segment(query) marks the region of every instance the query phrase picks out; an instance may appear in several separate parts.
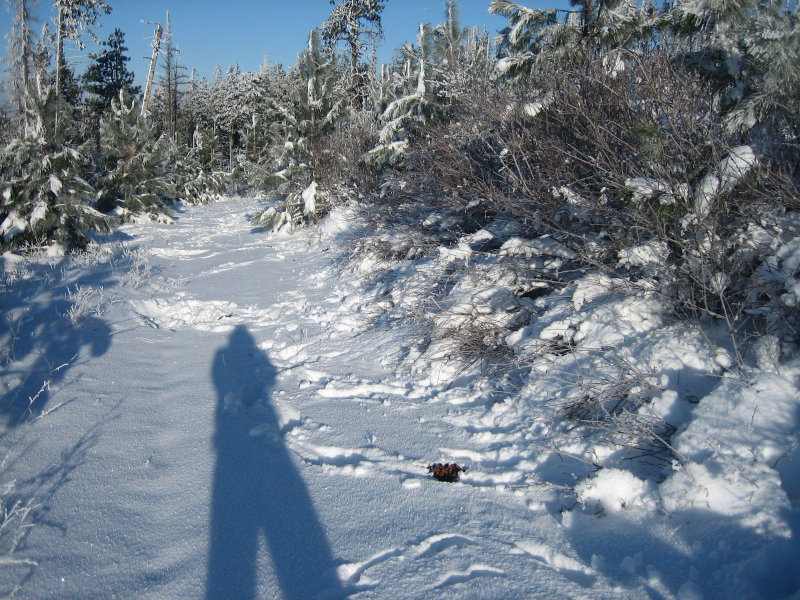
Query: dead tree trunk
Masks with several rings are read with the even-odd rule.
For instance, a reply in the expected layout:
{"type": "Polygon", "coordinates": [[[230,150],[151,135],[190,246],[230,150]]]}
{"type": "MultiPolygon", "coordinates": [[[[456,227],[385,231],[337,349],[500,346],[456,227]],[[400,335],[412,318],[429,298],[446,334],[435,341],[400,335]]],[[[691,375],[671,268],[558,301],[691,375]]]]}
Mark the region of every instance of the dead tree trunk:
{"type": "Polygon", "coordinates": [[[143,99],[141,113],[142,117],[146,117],[147,111],[147,107],[151,93],[154,76],[163,30],[162,26],[160,24],[156,24],[155,37],[153,43],[153,50],[144,97],[143,99]]]}

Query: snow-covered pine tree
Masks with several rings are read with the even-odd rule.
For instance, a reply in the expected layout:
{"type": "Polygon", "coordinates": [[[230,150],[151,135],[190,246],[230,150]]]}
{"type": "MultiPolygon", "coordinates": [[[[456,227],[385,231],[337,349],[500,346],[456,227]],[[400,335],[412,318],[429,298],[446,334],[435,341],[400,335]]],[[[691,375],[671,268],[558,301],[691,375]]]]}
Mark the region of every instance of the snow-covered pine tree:
{"type": "Polygon", "coordinates": [[[0,146],[3,146],[11,141],[13,135],[14,129],[11,117],[6,106],[0,106],[0,146]]]}
{"type": "Polygon", "coordinates": [[[301,73],[306,82],[305,90],[299,90],[298,101],[298,125],[300,136],[308,140],[310,175],[312,182],[319,176],[320,142],[322,136],[333,129],[337,120],[344,112],[346,103],[342,88],[339,84],[335,62],[335,56],[324,53],[321,47],[321,38],[318,30],[311,30],[307,48],[300,58],[299,65],[301,73]]]}
{"type": "MultiPolygon", "coordinates": [[[[63,71],[66,65],[64,50],[64,42],[68,39],[74,42],[81,49],[85,48],[81,37],[85,32],[99,45],[102,41],[93,33],[93,28],[101,14],[110,14],[111,9],[105,0],[55,0],[54,6],[57,12],[56,72],[55,91],[57,97],[61,96],[64,90],[64,84],[63,71]]],[[[58,106],[56,109],[55,118],[59,118],[58,106]]]]}
{"type": "Polygon", "coordinates": [[[117,100],[112,101],[111,108],[101,122],[100,129],[100,169],[93,182],[98,191],[98,208],[105,212],[118,208],[126,215],[146,212],[155,215],[167,211],[164,199],[176,197],[172,174],[168,170],[170,159],[170,147],[169,136],[166,132],[158,136],[151,125],[142,117],[140,104],[130,97],[124,90],[120,90],[117,100]]]}
{"type": "Polygon", "coordinates": [[[267,113],[268,101],[272,91],[271,86],[272,75],[269,63],[266,59],[257,72],[249,74],[248,81],[244,93],[244,105],[250,116],[250,122],[245,125],[245,133],[244,137],[246,155],[250,161],[256,164],[260,163],[269,143],[268,132],[268,117],[267,113]]]}
{"type": "Polygon", "coordinates": [[[33,19],[31,11],[34,0],[7,0],[9,7],[14,13],[14,19],[11,30],[6,35],[8,43],[8,54],[5,60],[10,74],[6,82],[6,91],[16,111],[17,122],[19,134],[23,135],[25,124],[24,119],[27,114],[26,107],[26,94],[32,78],[34,57],[34,43],[31,26],[33,19]]]}
{"type": "MultiPolygon", "coordinates": [[[[340,0],[324,23],[320,27],[322,38],[330,48],[340,41],[344,41],[347,45],[350,57],[349,74],[350,82],[348,92],[350,96],[351,106],[356,109],[362,108],[366,96],[366,79],[361,61],[366,37],[374,43],[382,34],[381,14],[385,6],[383,2],[376,0],[340,0]]],[[[335,0],[330,0],[331,5],[335,5],[335,0]]]]}
{"type": "Polygon", "coordinates": [[[554,49],[574,41],[573,28],[565,22],[566,18],[561,19],[561,9],[533,9],[508,0],[492,0],[489,6],[489,13],[505,16],[510,24],[500,32],[496,39],[498,52],[502,57],[497,64],[497,74],[514,80],[525,79],[540,66],[544,59],[550,59],[554,49]]]}
{"type": "Polygon", "coordinates": [[[741,42],[741,96],[734,97],[737,101],[727,116],[726,123],[731,131],[738,133],[748,132],[760,126],[766,130],[769,138],[778,138],[782,140],[781,145],[794,148],[791,160],[795,166],[795,173],[800,169],[797,147],[800,140],[800,17],[796,3],[793,12],[776,4],[759,4],[758,13],[748,21],[746,33],[741,42]]]}
{"type": "Polygon", "coordinates": [[[313,29],[309,34],[308,47],[299,57],[297,69],[299,80],[293,102],[288,106],[274,103],[275,116],[281,118],[286,135],[281,156],[281,168],[277,176],[286,180],[291,190],[286,200],[277,210],[271,209],[256,219],[259,225],[275,230],[286,228],[292,230],[306,220],[314,220],[320,215],[325,213],[327,207],[318,203],[318,182],[321,147],[321,138],[333,129],[337,120],[346,110],[347,99],[340,83],[339,71],[336,67],[335,55],[322,52],[320,32],[313,29]]]}
{"type": "Polygon", "coordinates": [[[432,72],[430,78],[437,82],[437,94],[442,110],[457,113],[457,104],[462,97],[467,101],[476,92],[476,88],[488,83],[493,66],[491,43],[487,32],[480,34],[477,28],[466,28],[461,26],[457,1],[453,0],[445,3],[445,21],[436,26],[433,31],[433,44],[431,63],[432,72]]]}
{"type": "Polygon", "coordinates": [[[94,200],[94,189],[79,175],[87,164],[80,150],[68,144],[70,123],[69,112],[62,110],[62,117],[56,122],[56,111],[59,101],[53,88],[45,85],[38,76],[29,89],[27,96],[27,125],[23,134],[5,147],[0,155],[0,247],[17,247],[27,244],[43,245],[55,242],[64,250],[84,247],[88,240],[83,232],[92,229],[106,229],[109,223],[107,218],[88,204],[94,200]]]}
{"type": "Polygon", "coordinates": [[[204,78],[197,79],[193,74],[182,98],[181,107],[181,116],[180,129],[184,134],[191,148],[195,148],[195,143],[198,128],[202,128],[204,124],[205,108],[207,101],[207,85],[204,78]]]}
{"type": "Polygon", "coordinates": [[[497,74],[514,80],[525,79],[533,72],[551,67],[572,59],[587,60],[598,58],[601,53],[615,52],[619,49],[636,45],[642,40],[650,40],[657,29],[666,27],[667,21],[659,15],[651,3],[643,2],[640,6],[636,0],[569,0],[574,9],[533,9],[509,0],[492,0],[489,7],[491,13],[505,16],[510,24],[501,31],[496,40],[501,57],[496,68],[497,74]]]}
{"type": "MultiPolygon", "coordinates": [[[[409,138],[416,134],[428,121],[434,111],[436,94],[435,83],[430,77],[432,69],[430,61],[433,45],[431,28],[420,22],[416,47],[406,44],[403,50],[404,58],[410,62],[412,58],[418,67],[413,75],[416,84],[411,93],[400,97],[389,103],[381,116],[382,127],[379,133],[379,144],[365,155],[364,160],[372,167],[377,169],[389,165],[400,165],[404,160],[409,138]]],[[[409,69],[408,74],[409,81],[412,75],[409,69]]]]}
{"type": "Polygon", "coordinates": [[[460,22],[460,15],[457,0],[448,0],[445,4],[446,21],[436,26],[434,33],[434,50],[439,64],[452,74],[456,73],[459,67],[460,59],[466,38],[469,33],[469,28],[462,28],[460,22]]]}
{"type": "Polygon", "coordinates": [[[223,173],[204,168],[200,160],[200,147],[189,148],[181,142],[169,141],[167,156],[168,156],[167,169],[172,182],[174,197],[179,200],[191,204],[200,204],[213,201],[228,182],[228,177],[223,173]]]}
{"type": "Polygon", "coordinates": [[[686,45],[689,57],[699,66],[725,84],[727,109],[726,124],[733,133],[747,133],[762,124],[772,130],[770,135],[779,134],[781,129],[790,128],[789,138],[796,144],[800,130],[800,103],[800,17],[796,3],[759,2],[755,0],[710,0],[704,3],[680,2],[674,6],[673,15],[677,32],[686,45]]]}

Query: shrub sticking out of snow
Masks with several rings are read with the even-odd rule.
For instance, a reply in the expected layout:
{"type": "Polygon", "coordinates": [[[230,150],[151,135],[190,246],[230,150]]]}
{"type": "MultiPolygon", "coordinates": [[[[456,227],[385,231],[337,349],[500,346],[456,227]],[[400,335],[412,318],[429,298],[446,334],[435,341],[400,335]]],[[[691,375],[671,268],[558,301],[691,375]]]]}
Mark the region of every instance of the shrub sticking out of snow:
{"type": "Polygon", "coordinates": [[[102,286],[98,287],[76,285],[73,289],[67,291],[67,298],[71,304],[67,311],[66,315],[73,327],[77,326],[88,316],[93,313],[100,316],[104,311],[106,306],[106,300],[104,296],[104,291],[102,286]]]}

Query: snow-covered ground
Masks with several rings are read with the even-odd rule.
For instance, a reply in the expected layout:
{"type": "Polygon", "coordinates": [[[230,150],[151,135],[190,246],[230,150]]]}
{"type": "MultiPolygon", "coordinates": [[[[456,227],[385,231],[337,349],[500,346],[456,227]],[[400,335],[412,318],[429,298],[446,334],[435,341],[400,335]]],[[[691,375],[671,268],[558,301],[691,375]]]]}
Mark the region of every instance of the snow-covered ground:
{"type": "Polygon", "coordinates": [[[3,366],[0,376],[3,425],[0,488],[5,516],[0,533],[0,594],[26,598],[679,598],[800,598],[800,366],[794,353],[767,338],[749,350],[755,368],[733,372],[729,350],[707,344],[717,334],[672,321],[656,300],[603,276],[590,274],[565,287],[519,299],[508,291],[526,285],[501,257],[517,256],[546,270],[571,257],[551,239],[525,240],[488,228],[414,260],[344,259],[350,244],[364,234],[347,209],[337,209],[321,227],[279,237],[252,230],[249,219],[267,206],[260,200],[236,199],[179,211],[174,224],[128,225],[89,254],[66,259],[2,257],[3,366]],[[446,340],[422,339],[417,320],[400,318],[416,301],[439,330],[503,323],[520,372],[487,378],[449,349],[446,340]],[[622,400],[634,408],[605,432],[575,426],[604,403],[622,400]],[[434,462],[455,462],[469,468],[455,484],[436,481],[426,471],[434,462]],[[447,278],[446,300],[432,315],[421,291],[447,278]],[[490,257],[475,250],[479,242],[495,236],[503,246],[490,257]],[[620,443],[619,426],[659,435],[620,443]],[[522,312],[537,318],[515,322],[522,312]]]}

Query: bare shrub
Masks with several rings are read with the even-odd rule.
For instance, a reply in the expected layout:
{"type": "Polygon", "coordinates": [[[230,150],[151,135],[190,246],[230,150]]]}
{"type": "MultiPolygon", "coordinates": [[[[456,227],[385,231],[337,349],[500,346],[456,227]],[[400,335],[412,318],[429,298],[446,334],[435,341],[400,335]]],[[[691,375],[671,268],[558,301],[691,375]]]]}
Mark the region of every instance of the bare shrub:
{"type": "Polygon", "coordinates": [[[568,64],[534,82],[536,94],[515,106],[505,131],[504,171],[515,196],[525,200],[511,203],[508,208],[523,217],[551,220],[566,202],[579,202],[594,209],[609,212],[629,209],[630,192],[624,183],[632,177],[648,177],[678,184],[697,181],[709,163],[712,147],[720,142],[721,131],[716,104],[709,85],[664,53],[654,53],[646,57],[630,56],[624,72],[610,71],[601,59],[572,66],[568,64]],[[552,192],[569,189],[573,196],[552,192]]]}
{"type": "Polygon", "coordinates": [[[655,284],[654,289],[682,316],[721,321],[728,330],[737,363],[742,363],[741,341],[762,325],[752,317],[762,294],[754,274],[768,254],[770,246],[747,240],[750,227],[762,228],[765,215],[797,206],[797,186],[779,160],[758,156],[732,184],[726,170],[741,148],[725,132],[718,99],[710,82],[668,54],[660,51],[645,55],[629,55],[624,72],[608,70],[601,59],[583,64],[578,69],[567,66],[538,81],[535,99],[515,106],[503,131],[503,169],[510,191],[503,208],[521,219],[545,228],[579,254],[584,265],[637,279],[648,276],[655,284]],[[621,250],[660,239],[666,251],[658,262],[621,268],[619,258],[621,250]]]}
{"type": "Polygon", "coordinates": [[[494,88],[478,87],[469,102],[464,102],[458,118],[434,124],[425,129],[422,135],[411,143],[405,170],[400,176],[403,194],[410,196],[424,197],[428,203],[440,209],[454,209],[478,214],[495,212],[497,206],[502,204],[507,191],[502,171],[501,155],[503,150],[500,130],[503,125],[503,117],[515,93],[507,87],[499,86],[494,88]]]}
{"type": "Polygon", "coordinates": [[[115,262],[115,266],[119,266],[123,271],[120,278],[122,284],[131,286],[133,289],[137,289],[149,279],[152,271],[152,267],[149,261],[146,250],[128,246],[124,246],[118,258],[115,262]]]}
{"type": "Polygon", "coordinates": [[[361,159],[367,151],[375,145],[377,138],[377,127],[375,119],[370,113],[361,111],[353,114],[346,119],[338,122],[335,130],[321,139],[320,146],[320,154],[315,173],[315,178],[320,186],[329,189],[336,189],[340,187],[353,188],[366,195],[377,188],[378,174],[361,159]]]}
{"type": "Polygon", "coordinates": [[[13,499],[14,481],[0,487],[0,563],[7,568],[13,565],[20,565],[28,567],[34,567],[38,564],[31,559],[14,557],[16,552],[22,543],[29,530],[33,525],[30,521],[29,517],[31,513],[39,507],[30,500],[13,499]]]}
{"type": "Polygon", "coordinates": [[[662,418],[646,408],[659,389],[655,372],[642,369],[632,362],[618,355],[601,350],[579,352],[573,356],[572,364],[575,370],[565,371],[557,376],[569,390],[566,400],[561,403],[560,411],[571,429],[583,429],[599,434],[601,439],[608,443],[628,450],[630,457],[646,458],[653,464],[664,466],[676,454],[671,444],[671,436],[677,430],[662,418]]]}
{"type": "Polygon", "coordinates": [[[77,285],[72,289],[67,289],[66,299],[71,303],[65,315],[69,320],[72,327],[77,327],[85,318],[91,314],[99,316],[103,314],[107,308],[109,301],[105,296],[104,289],[102,286],[96,287],[85,285],[77,285]]]}

